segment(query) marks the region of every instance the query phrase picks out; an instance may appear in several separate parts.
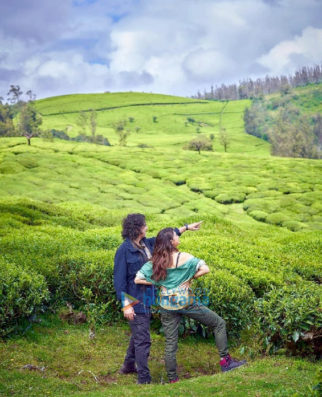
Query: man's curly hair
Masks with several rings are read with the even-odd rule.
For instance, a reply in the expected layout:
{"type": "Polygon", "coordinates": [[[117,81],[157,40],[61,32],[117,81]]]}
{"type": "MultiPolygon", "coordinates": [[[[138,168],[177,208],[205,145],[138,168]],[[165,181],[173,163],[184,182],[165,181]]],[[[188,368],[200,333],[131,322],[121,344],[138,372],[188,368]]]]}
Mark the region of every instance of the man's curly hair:
{"type": "Polygon", "coordinates": [[[124,217],[122,224],[123,228],[122,231],[122,235],[123,239],[129,238],[131,240],[135,240],[140,234],[142,228],[145,224],[145,216],[142,214],[129,214],[125,219],[124,217]]]}

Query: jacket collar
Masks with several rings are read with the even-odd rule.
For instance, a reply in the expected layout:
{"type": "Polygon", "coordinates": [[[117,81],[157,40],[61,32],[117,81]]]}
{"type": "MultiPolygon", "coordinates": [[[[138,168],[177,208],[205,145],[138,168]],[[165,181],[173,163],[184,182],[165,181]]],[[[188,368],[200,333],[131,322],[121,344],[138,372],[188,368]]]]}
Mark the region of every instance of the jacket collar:
{"type": "MultiPolygon", "coordinates": [[[[138,248],[134,246],[129,238],[128,237],[125,241],[126,247],[130,250],[128,251],[134,252],[138,251],[140,252],[138,248]]],[[[146,245],[146,238],[143,238],[142,240],[146,245]]]]}

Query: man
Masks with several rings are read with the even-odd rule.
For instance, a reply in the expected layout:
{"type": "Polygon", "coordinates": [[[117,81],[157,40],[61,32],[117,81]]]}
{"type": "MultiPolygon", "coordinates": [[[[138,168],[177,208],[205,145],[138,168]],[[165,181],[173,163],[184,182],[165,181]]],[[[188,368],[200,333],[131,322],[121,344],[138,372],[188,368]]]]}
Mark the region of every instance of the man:
{"type": "MultiPolygon", "coordinates": [[[[138,383],[142,384],[151,383],[151,378],[148,366],[148,359],[151,345],[150,336],[151,305],[154,300],[154,287],[135,284],[134,281],[136,274],[140,269],[151,257],[153,252],[156,237],[146,238],[147,227],[144,215],[140,214],[129,214],[123,221],[122,237],[124,241],[117,250],[114,260],[114,285],[118,299],[122,302],[124,316],[129,322],[131,330],[131,337],[123,365],[120,371],[121,374],[138,373],[138,383]]],[[[179,236],[187,230],[195,231],[200,229],[200,222],[199,222],[173,229],[179,236]]]]}

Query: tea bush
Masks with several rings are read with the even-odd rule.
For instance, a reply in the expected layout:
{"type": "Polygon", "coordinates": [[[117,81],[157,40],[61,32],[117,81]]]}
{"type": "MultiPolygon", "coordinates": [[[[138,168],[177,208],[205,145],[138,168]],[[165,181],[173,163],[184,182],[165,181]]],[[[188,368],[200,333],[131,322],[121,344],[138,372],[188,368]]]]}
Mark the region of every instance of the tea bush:
{"type": "Polygon", "coordinates": [[[4,260],[0,260],[0,266],[1,270],[0,275],[0,336],[3,337],[14,331],[23,320],[29,317],[45,304],[49,296],[47,286],[44,277],[30,270],[26,270],[15,264],[6,263],[4,260]]]}
{"type": "Polygon", "coordinates": [[[209,307],[218,313],[227,323],[230,334],[237,336],[243,328],[253,320],[254,314],[253,305],[254,299],[254,295],[250,287],[244,284],[241,284],[239,279],[226,270],[217,270],[203,279],[202,278],[199,285],[205,290],[209,298],[209,307]]]}
{"type": "Polygon", "coordinates": [[[322,342],[319,332],[322,326],[321,297],[321,289],[312,283],[307,282],[302,284],[286,286],[279,288],[274,288],[260,299],[255,302],[255,307],[259,317],[263,338],[264,347],[269,351],[273,352],[282,347],[286,347],[295,353],[300,352],[304,354],[313,353],[316,346],[322,342]]]}
{"type": "Polygon", "coordinates": [[[245,194],[237,192],[227,192],[217,195],[215,198],[216,201],[223,204],[239,203],[244,201],[246,196],[245,194]]]}

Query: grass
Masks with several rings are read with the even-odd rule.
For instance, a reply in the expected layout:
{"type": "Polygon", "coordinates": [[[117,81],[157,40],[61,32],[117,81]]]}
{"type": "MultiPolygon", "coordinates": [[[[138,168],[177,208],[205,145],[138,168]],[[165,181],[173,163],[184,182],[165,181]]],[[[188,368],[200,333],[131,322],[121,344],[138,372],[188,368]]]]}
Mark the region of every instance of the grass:
{"type": "MultiPolygon", "coordinates": [[[[168,385],[163,361],[164,337],[152,331],[152,347],[149,364],[151,369],[152,386],[135,386],[135,375],[122,376],[117,373],[122,363],[129,336],[128,326],[120,324],[114,327],[106,327],[98,329],[94,341],[88,338],[89,330],[87,325],[70,325],[60,320],[55,316],[41,317],[41,323],[28,330],[23,337],[13,337],[0,345],[0,395],[49,396],[84,396],[145,395],[163,396],[182,395],[196,396],[200,394],[226,396],[231,395],[250,396],[305,396],[314,395],[311,390],[318,382],[316,375],[320,366],[300,358],[247,356],[248,365],[234,372],[221,374],[218,362],[218,355],[211,340],[202,340],[189,337],[180,340],[177,359],[179,367],[180,383],[173,385],[168,385]],[[23,369],[27,363],[40,368],[45,367],[44,371],[23,369]]],[[[232,350],[237,356],[239,352],[232,350]]]]}

